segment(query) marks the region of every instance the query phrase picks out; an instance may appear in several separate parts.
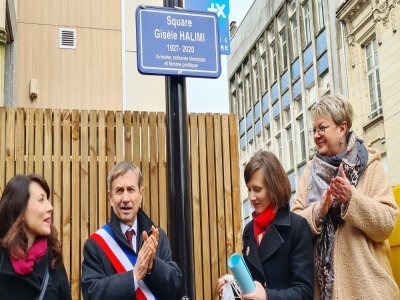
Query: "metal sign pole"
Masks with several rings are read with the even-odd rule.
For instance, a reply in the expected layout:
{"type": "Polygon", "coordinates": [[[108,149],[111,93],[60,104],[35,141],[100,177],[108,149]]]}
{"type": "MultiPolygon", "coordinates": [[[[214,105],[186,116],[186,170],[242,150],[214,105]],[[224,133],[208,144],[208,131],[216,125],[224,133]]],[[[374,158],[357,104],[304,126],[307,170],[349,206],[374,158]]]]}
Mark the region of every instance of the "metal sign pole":
{"type": "MultiPolygon", "coordinates": [[[[170,238],[173,255],[182,272],[182,281],[180,290],[177,299],[195,299],[193,257],[192,207],[191,202],[191,196],[188,151],[188,137],[186,96],[185,77],[181,76],[166,76],[166,115],[167,127],[166,146],[168,167],[169,189],[169,209],[168,232],[170,238]]],[[[164,0],[164,7],[183,7],[183,0],[164,0]]]]}

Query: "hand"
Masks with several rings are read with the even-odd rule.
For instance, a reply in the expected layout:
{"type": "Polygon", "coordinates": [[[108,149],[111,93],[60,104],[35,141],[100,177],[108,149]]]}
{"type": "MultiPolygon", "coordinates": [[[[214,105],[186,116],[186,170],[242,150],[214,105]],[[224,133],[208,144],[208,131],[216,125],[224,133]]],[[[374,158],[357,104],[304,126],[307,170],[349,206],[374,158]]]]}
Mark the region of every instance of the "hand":
{"type": "Polygon", "coordinates": [[[227,283],[224,278],[223,279],[222,277],[218,279],[218,283],[217,290],[220,297],[222,297],[223,289],[224,289],[224,285],[227,283]]]}
{"type": "Polygon", "coordinates": [[[246,300],[268,300],[268,298],[266,292],[266,291],[262,285],[258,281],[254,281],[256,288],[252,293],[245,294],[241,293],[241,298],[246,300]]]}
{"type": "Polygon", "coordinates": [[[315,212],[315,222],[317,227],[319,227],[322,223],[322,221],[326,216],[328,212],[334,201],[332,195],[330,194],[329,187],[328,189],[324,191],[321,201],[316,205],[315,212]]]}
{"type": "MultiPolygon", "coordinates": [[[[155,233],[148,237],[146,232],[142,233],[143,237],[145,240],[138,254],[136,263],[133,270],[135,276],[137,281],[142,280],[145,276],[152,268],[157,246],[158,246],[158,231],[154,227],[155,233]]],[[[152,230],[153,233],[153,227],[152,230]]]]}
{"type": "MultiPolygon", "coordinates": [[[[150,240],[149,242],[153,243],[154,248],[157,249],[159,237],[159,233],[158,229],[154,226],[152,226],[151,229],[152,234],[149,239],[149,237],[146,231],[144,231],[142,232],[142,236],[145,243],[148,239],[150,240]]],[[[155,252],[154,255],[152,259],[150,261],[148,268],[147,273],[150,273],[153,267],[154,258],[155,256],[155,252]]]]}
{"type": "Polygon", "coordinates": [[[338,202],[343,203],[348,203],[350,200],[352,196],[352,188],[351,184],[347,178],[345,172],[344,172],[342,164],[339,167],[339,174],[335,178],[331,179],[331,181],[329,189],[332,195],[338,202]]]}

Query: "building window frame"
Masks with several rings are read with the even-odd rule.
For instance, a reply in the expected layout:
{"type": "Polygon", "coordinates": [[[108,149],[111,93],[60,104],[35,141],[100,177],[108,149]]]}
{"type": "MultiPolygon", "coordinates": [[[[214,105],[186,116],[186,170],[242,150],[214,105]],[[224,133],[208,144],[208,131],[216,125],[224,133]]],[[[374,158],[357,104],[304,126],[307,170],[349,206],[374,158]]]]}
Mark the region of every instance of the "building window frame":
{"type": "Polygon", "coordinates": [[[312,5],[311,0],[308,0],[304,1],[302,6],[303,18],[303,27],[304,39],[305,43],[303,45],[305,49],[311,42],[312,36],[312,18],[311,7],[312,5]]]}
{"type": "Polygon", "coordinates": [[[381,114],[382,114],[382,100],[380,84],[379,66],[377,48],[377,42],[375,36],[364,45],[365,51],[367,78],[369,92],[370,106],[370,110],[369,119],[372,119],[381,114]]]}
{"type": "Polygon", "coordinates": [[[278,76],[277,63],[277,54],[276,45],[275,32],[275,28],[272,24],[268,31],[269,49],[270,58],[270,62],[269,65],[271,69],[270,70],[271,81],[272,83],[276,81],[278,76]]]}
{"type": "Polygon", "coordinates": [[[281,74],[287,70],[288,66],[288,51],[286,25],[286,21],[285,14],[283,11],[282,14],[278,16],[279,39],[280,60],[280,70],[281,74]]]}

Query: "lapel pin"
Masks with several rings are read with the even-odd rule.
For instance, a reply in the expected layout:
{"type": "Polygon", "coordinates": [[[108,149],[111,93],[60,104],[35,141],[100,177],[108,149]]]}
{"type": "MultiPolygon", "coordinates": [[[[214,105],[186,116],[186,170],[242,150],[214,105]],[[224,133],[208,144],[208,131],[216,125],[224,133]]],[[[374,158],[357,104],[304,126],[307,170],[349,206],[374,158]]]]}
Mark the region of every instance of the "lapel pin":
{"type": "Polygon", "coordinates": [[[246,252],[246,256],[249,256],[250,250],[249,246],[247,246],[246,252]]]}

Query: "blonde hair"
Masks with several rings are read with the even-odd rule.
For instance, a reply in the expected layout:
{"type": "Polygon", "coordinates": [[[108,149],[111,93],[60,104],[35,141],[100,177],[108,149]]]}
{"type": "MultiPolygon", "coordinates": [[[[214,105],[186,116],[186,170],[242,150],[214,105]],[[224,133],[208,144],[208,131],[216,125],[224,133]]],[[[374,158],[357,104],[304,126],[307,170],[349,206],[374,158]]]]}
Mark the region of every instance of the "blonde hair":
{"type": "Polygon", "coordinates": [[[133,164],[133,163],[125,161],[123,161],[113,166],[107,177],[107,188],[110,193],[112,185],[112,184],[115,179],[125,174],[129,171],[132,171],[136,176],[138,180],[138,187],[141,188],[143,184],[143,178],[140,169],[133,164]]]}
{"type": "Polygon", "coordinates": [[[338,95],[325,95],[319,99],[312,109],[313,116],[319,115],[322,116],[331,116],[333,120],[336,125],[340,125],[343,121],[347,122],[348,129],[350,129],[352,125],[352,121],[354,116],[353,108],[350,102],[344,99],[338,95]]]}

